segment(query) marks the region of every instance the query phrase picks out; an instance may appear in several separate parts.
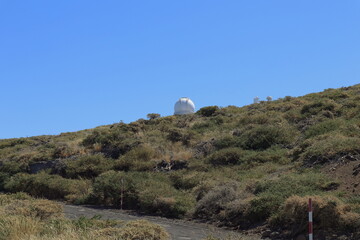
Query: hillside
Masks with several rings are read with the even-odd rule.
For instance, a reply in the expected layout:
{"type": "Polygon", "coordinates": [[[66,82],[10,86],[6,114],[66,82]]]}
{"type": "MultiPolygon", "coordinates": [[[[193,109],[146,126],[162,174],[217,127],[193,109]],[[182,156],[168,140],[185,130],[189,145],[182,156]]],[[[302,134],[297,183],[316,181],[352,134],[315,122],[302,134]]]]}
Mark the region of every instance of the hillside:
{"type": "Polygon", "coordinates": [[[270,233],[264,229],[271,229],[273,239],[289,239],[305,233],[307,226],[307,210],[306,203],[309,196],[314,197],[315,219],[315,232],[320,239],[326,235],[337,239],[341,234],[344,239],[360,239],[360,85],[337,89],[330,89],[296,98],[288,96],[279,100],[240,107],[232,106],[221,108],[214,106],[201,108],[195,115],[171,116],[158,118],[153,114],[149,120],[140,119],[129,124],[119,123],[71,133],[65,133],[55,136],[42,136],[26,138],[0,140],[0,190],[7,192],[26,192],[33,196],[64,200],[78,204],[98,204],[134,210],[144,213],[176,218],[190,218],[238,229],[270,233]]]}

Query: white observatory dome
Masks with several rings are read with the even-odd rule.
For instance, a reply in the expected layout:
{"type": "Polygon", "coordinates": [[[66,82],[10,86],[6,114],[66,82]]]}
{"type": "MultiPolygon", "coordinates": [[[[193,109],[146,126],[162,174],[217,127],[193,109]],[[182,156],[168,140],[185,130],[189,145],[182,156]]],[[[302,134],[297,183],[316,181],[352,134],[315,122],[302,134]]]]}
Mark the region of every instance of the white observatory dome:
{"type": "Polygon", "coordinates": [[[193,102],[189,98],[185,97],[182,97],[184,98],[180,98],[175,104],[174,109],[175,112],[173,113],[176,115],[191,114],[195,112],[195,106],[193,102]]]}

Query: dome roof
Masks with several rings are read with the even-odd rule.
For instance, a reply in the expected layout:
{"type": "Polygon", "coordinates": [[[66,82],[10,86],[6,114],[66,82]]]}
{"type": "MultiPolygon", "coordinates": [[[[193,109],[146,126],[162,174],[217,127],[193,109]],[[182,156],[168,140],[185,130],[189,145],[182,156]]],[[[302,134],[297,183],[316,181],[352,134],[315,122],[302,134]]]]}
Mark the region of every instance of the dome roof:
{"type": "Polygon", "coordinates": [[[193,102],[189,98],[185,97],[182,97],[184,98],[180,98],[175,104],[174,109],[175,112],[173,113],[176,115],[191,114],[195,112],[195,106],[193,102]]]}

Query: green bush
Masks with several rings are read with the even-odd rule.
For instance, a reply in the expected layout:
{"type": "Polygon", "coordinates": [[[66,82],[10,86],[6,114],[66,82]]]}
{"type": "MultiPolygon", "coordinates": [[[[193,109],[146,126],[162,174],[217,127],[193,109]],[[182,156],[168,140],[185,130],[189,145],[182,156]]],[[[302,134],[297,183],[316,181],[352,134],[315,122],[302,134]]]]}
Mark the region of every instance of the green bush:
{"type": "Polygon", "coordinates": [[[291,160],[288,156],[288,151],[289,150],[280,148],[274,147],[261,151],[254,151],[248,150],[244,152],[243,161],[250,164],[259,163],[273,162],[274,163],[286,164],[290,163],[291,160]]]}
{"type": "Polygon", "coordinates": [[[342,121],[336,120],[328,120],[311,126],[306,130],[305,135],[306,138],[309,138],[327,133],[333,131],[337,130],[342,125],[342,121]]]}
{"type": "Polygon", "coordinates": [[[219,107],[217,106],[207,106],[209,107],[204,107],[199,109],[197,112],[197,114],[198,114],[205,117],[209,117],[213,116],[217,114],[219,110],[219,107]]]}
{"type": "Polygon", "coordinates": [[[213,220],[219,219],[219,214],[226,209],[227,204],[233,201],[237,198],[237,189],[238,187],[236,183],[226,183],[228,184],[223,184],[216,187],[207,192],[197,203],[195,208],[194,215],[196,217],[202,219],[210,220],[215,221],[213,220]]]}
{"type": "Polygon", "coordinates": [[[254,223],[264,221],[273,214],[277,212],[282,203],[289,197],[293,195],[298,195],[302,196],[312,194],[319,194],[325,190],[327,190],[329,185],[337,186],[337,183],[332,181],[327,177],[319,173],[309,172],[310,173],[294,174],[283,176],[276,180],[266,181],[259,182],[256,186],[255,191],[256,197],[250,203],[250,207],[248,211],[248,215],[254,223]]]}
{"type": "Polygon", "coordinates": [[[343,156],[350,154],[355,154],[355,155],[360,153],[360,139],[356,137],[348,137],[338,134],[325,134],[320,136],[309,139],[302,144],[298,153],[299,159],[306,163],[315,164],[320,164],[331,161],[335,161],[339,159],[343,156]]]}
{"type": "Polygon", "coordinates": [[[245,149],[260,150],[266,149],[272,146],[277,145],[288,145],[293,141],[297,134],[293,128],[286,126],[286,127],[271,125],[256,125],[249,129],[244,132],[240,137],[241,144],[245,149]]]}
{"type": "Polygon", "coordinates": [[[200,183],[205,177],[203,173],[201,172],[190,172],[186,170],[180,170],[170,174],[170,179],[172,183],[173,186],[177,189],[179,189],[188,190],[193,188],[200,184],[200,183]]]}
{"type": "Polygon", "coordinates": [[[62,178],[61,176],[55,175],[50,175],[44,172],[39,172],[41,173],[31,175],[24,173],[19,173],[11,177],[6,183],[4,187],[7,191],[14,192],[24,192],[28,193],[33,196],[40,197],[45,197],[51,199],[63,199],[70,195],[78,194],[82,189],[78,187],[82,185],[83,180],[74,180],[62,178]]]}
{"type": "Polygon", "coordinates": [[[243,162],[244,151],[242,149],[236,148],[227,148],[225,149],[220,150],[216,152],[215,152],[208,157],[208,162],[214,165],[232,165],[239,164],[243,162]]]}
{"type": "Polygon", "coordinates": [[[5,185],[10,178],[10,174],[5,173],[1,172],[0,173],[0,191],[4,191],[5,189],[5,185]]]}
{"type": "Polygon", "coordinates": [[[140,210],[146,213],[153,214],[161,215],[162,216],[178,218],[182,217],[193,208],[194,200],[192,196],[188,193],[181,191],[175,189],[168,180],[161,176],[148,175],[144,181],[138,182],[137,187],[139,190],[139,195],[138,193],[140,210]]]}
{"type": "Polygon", "coordinates": [[[215,122],[211,121],[207,121],[205,122],[198,122],[193,125],[192,125],[191,129],[199,133],[202,133],[210,131],[214,129],[216,125],[215,126],[215,122]]]}
{"type": "Polygon", "coordinates": [[[133,137],[132,127],[122,123],[111,128],[95,130],[83,140],[82,145],[89,148],[93,148],[96,146],[100,146],[99,151],[103,153],[107,156],[113,158],[117,158],[121,155],[126,153],[134,147],[138,146],[140,143],[137,139],[133,137]]]}
{"type": "Polygon", "coordinates": [[[147,113],[147,118],[150,120],[152,120],[160,118],[161,115],[157,113],[149,113],[148,115],[147,113]]]}
{"type": "Polygon", "coordinates": [[[257,113],[253,115],[248,115],[248,114],[241,116],[238,122],[238,126],[241,127],[245,125],[254,124],[259,124],[263,125],[264,124],[273,124],[280,123],[285,121],[278,112],[274,111],[268,111],[264,113],[257,113]]]}
{"type": "Polygon", "coordinates": [[[275,195],[274,194],[266,193],[267,194],[263,194],[259,197],[255,198],[254,199],[250,201],[250,206],[246,214],[247,214],[247,220],[253,223],[257,223],[262,222],[264,221],[274,213],[275,213],[279,210],[278,209],[284,200],[285,199],[281,196],[275,195]]]}
{"type": "Polygon", "coordinates": [[[181,142],[185,145],[189,145],[190,141],[194,138],[196,134],[192,131],[186,131],[182,129],[178,128],[172,128],[168,130],[167,139],[174,143],[177,142],[181,142]]]}
{"type": "Polygon", "coordinates": [[[72,159],[67,161],[66,164],[66,175],[71,178],[85,177],[86,178],[93,178],[104,172],[109,170],[113,167],[114,161],[110,159],[106,158],[101,154],[97,154],[93,155],[83,156],[78,159],[72,159]]]}
{"type": "Polygon", "coordinates": [[[141,145],[141,146],[136,147],[131,150],[122,156],[117,160],[115,162],[115,166],[114,164],[115,169],[125,171],[133,170],[140,171],[152,170],[155,167],[156,163],[150,160],[157,156],[155,150],[150,147],[145,145],[141,145]]]}
{"type": "Polygon", "coordinates": [[[335,100],[340,100],[349,98],[351,96],[342,89],[327,89],[320,95],[324,98],[328,98],[337,101],[335,100]]]}
{"type": "Polygon", "coordinates": [[[317,115],[319,113],[323,111],[329,111],[333,113],[335,113],[337,109],[337,105],[334,101],[330,100],[321,100],[323,101],[318,101],[308,104],[304,105],[301,110],[301,114],[302,114],[305,116],[317,115]]]}
{"type": "Polygon", "coordinates": [[[5,174],[13,175],[20,172],[25,172],[27,167],[27,165],[20,162],[12,161],[5,161],[1,163],[0,168],[0,172],[7,173],[5,174]]]}
{"type": "Polygon", "coordinates": [[[356,213],[352,212],[350,208],[339,200],[333,197],[314,196],[307,196],[303,197],[295,196],[290,196],[283,204],[277,214],[270,219],[270,226],[275,229],[281,228],[290,231],[290,236],[295,236],[302,233],[305,234],[307,230],[307,221],[305,221],[307,215],[308,199],[311,197],[313,204],[313,220],[316,224],[314,226],[315,231],[323,231],[329,235],[337,231],[354,232],[360,228],[360,215],[356,213]]]}
{"type": "Polygon", "coordinates": [[[123,208],[137,208],[138,203],[138,199],[137,192],[134,181],[123,172],[118,172],[111,170],[100,175],[94,180],[93,189],[94,200],[98,203],[106,205],[119,207],[121,203],[121,195],[123,198],[123,208]]]}
{"type": "Polygon", "coordinates": [[[97,203],[119,207],[121,199],[121,193],[123,193],[123,208],[136,209],[141,211],[147,213],[170,217],[181,217],[191,210],[194,203],[192,197],[188,194],[179,191],[172,187],[170,181],[164,176],[158,174],[154,174],[133,172],[126,173],[122,172],[109,171],[102,174],[96,178],[93,186],[94,190],[94,198],[97,203]]]}
{"type": "Polygon", "coordinates": [[[10,179],[11,176],[17,173],[24,172],[26,171],[26,165],[15,161],[7,161],[0,163],[0,191],[4,191],[6,182],[10,179]]]}
{"type": "Polygon", "coordinates": [[[214,144],[215,148],[219,150],[220,149],[235,147],[239,147],[240,145],[240,141],[237,137],[231,136],[227,136],[219,139],[215,139],[214,144]]]}

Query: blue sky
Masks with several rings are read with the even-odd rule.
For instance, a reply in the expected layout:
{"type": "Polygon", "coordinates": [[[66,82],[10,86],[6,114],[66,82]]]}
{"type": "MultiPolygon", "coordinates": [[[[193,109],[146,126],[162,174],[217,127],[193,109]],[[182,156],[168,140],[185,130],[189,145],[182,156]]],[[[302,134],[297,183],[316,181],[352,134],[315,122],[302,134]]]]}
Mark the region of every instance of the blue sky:
{"type": "Polygon", "coordinates": [[[195,0],[163,1],[154,0],[120,1],[93,1],[89,0],[37,1],[0,0],[0,138],[25,137],[81,130],[120,121],[129,122],[146,117],[147,113],[159,113],[164,116],[173,114],[173,106],[179,97],[189,96],[198,108],[211,105],[225,106],[232,105],[241,106],[249,104],[255,96],[265,99],[269,94],[275,99],[286,95],[295,96],[360,83],[360,1],[319,0],[315,1],[264,0],[244,1],[195,0]]]}

